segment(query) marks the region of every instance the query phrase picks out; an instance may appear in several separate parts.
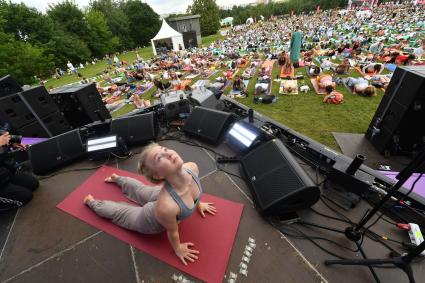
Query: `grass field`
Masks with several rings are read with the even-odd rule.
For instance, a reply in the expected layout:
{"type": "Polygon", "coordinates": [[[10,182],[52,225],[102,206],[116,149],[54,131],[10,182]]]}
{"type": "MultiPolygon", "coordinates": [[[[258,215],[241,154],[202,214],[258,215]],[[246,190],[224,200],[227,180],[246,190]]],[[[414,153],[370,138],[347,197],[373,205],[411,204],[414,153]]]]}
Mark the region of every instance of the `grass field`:
{"type": "MultiPolygon", "coordinates": [[[[333,137],[332,132],[364,133],[366,130],[383,96],[383,91],[378,91],[378,96],[367,98],[352,94],[343,86],[337,86],[337,90],[344,94],[344,103],[337,105],[327,104],[322,102],[323,96],[315,93],[304,68],[298,68],[295,73],[304,75],[304,80],[298,80],[298,86],[305,84],[309,85],[311,90],[307,93],[300,92],[298,95],[288,96],[284,96],[278,95],[279,87],[279,82],[272,82],[272,93],[278,96],[277,102],[272,104],[255,104],[253,101],[253,95],[256,78],[251,79],[248,88],[249,97],[237,99],[240,102],[263,114],[335,150],[340,151],[338,146],[333,137]]],[[[91,65],[79,71],[83,76],[89,78],[99,75],[107,66],[105,59],[94,65],[91,65]]],[[[52,86],[57,87],[81,80],[76,75],[70,76],[66,75],[58,80],[51,80],[46,83],[46,87],[52,86]]],[[[203,46],[207,46],[212,42],[223,37],[218,34],[202,38],[203,46]]],[[[135,59],[135,52],[131,51],[119,55],[120,59],[130,62],[135,59]]],[[[134,109],[134,106],[129,104],[113,114],[113,117],[117,117],[134,109]]],[[[152,57],[152,49],[150,47],[139,50],[139,54],[146,59],[152,57]]],[[[151,99],[151,94],[156,90],[153,87],[148,93],[144,94],[142,98],[151,99]]],[[[272,73],[274,79],[279,73],[279,69],[276,63],[272,73]]],[[[349,75],[355,77],[361,76],[354,70],[349,75]]],[[[218,72],[212,79],[219,76],[218,72]]],[[[241,75],[243,70],[239,70],[241,75]]],[[[196,82],[197,78],[191,82],[196,82]]],[[[229,91],[229,87],[225,93],[229,91]]]]}

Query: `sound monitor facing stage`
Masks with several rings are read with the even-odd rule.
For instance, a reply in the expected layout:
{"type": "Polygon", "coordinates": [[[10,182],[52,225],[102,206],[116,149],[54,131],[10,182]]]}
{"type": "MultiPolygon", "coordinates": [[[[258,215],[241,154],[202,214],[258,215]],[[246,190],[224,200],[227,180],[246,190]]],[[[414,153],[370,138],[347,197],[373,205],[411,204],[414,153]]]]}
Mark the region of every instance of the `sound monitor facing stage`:
{"type": "Polygon", "coordinates": [[[379,152],[386,155],[412,152],[421,150],[425,145],[425,128],[422,124],[425,119],[425,66],[408,66],[404,67],[397,67],[386,90],[381,102],[372,120],[366,133],[366,137],[379,152]]]}
{"type": "Polygon", "coordinates": [[[158,133],[159,129],[156,113],[154,111],[149,113],[141,114],[139,115],[114,119],[111,122],[111,133],[115,134],[124,139],[124,141],[128,144],[144,143],[155,139],[158,133]]]}
{"type": "Polygon", "coordinates": [[[265,216],[277,216],[293,212],[310,207],[319,200],[320,193],[320,189],[316,186],[294,158],[290,152],[280,140],[271,140],[259,146],[250,152],[241,159],[243,172],[246,176],[257,208],[260,213],[265,216]]]}
{"type": "Polygon", "coordinates": [[[49,139],[45,141],[29,146],[29,158],[34,174],[43,174],[58,168],[84,156],[86,152],[81,139],[80,134],[78,129],[76,129],[49,139]]]}
{"type": "Polygon", "coordinates": [[[195,107],[189,117],[186,121],[183,127],[183,131],[188,134],[200,138],[213,144],[218,144],[220,141],[225,131],[227,131],[230,125],[233,121],[232,115],[226,112],[210,109],[203,107],[195,107]]]}
{"type": "Polygon", "coordinates": [[[91,83],[92,84],[87,84],[63,87],[58,89],[53,90],[50,94],[72,127],[77,128],[97,121],[106,120],[112,118],[109,112],[106,108],[101,96],[97,90],[95,84],[91,83]]]}
{"type": "Polygon", "coordinates": [[[182,91],[172,91],[168,93],[163,93],[161,96],[161,102],[164,107],[165,116],[166,120],[172,120],[179,117],[179,114],[186,113],[190,113],[190,105],[185,93],[182,91]]]}
{"type": "Polygon", "coordinates": [[[189,97],[189,101],[195,106],[200,106],[212,109],[219,110],[223,110],[224,106],[223,102],[217,98],[211,90],[202,88],[198,88],[194,90],[193,90],[190,96],[189,97]]]}
{"type": "Polygon", "coordinates": [[[0,78],[0,97],[1,97],[17,93],[23,91],[22,87],[21,87],[13,77],[9,75],[0,78]]]}

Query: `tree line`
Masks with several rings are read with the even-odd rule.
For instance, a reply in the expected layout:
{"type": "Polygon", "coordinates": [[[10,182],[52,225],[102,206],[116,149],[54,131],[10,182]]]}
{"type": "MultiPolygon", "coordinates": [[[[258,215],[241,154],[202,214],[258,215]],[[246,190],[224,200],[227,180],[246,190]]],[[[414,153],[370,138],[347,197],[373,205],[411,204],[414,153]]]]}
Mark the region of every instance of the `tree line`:
{"type": "Polygon", "coordinates": [[[82,11],[73,0],[66,0],[57,4],[49,4],[47,11],[43,13],[22,3],[17,4],[0,0],[0,77],[10,73],[20,84],[31,84],[35,82],[35,75],[44,78],[50,77],[56,67],[64,68],[69,60],[72,64],[91,62],[93,58],[102,58],[107,54],[128,50],[147,45],[160,28],[160,18],[149,5],[139,0],[94,0],[82,11]]]}
{"type": "Polygon", "coordinates": [[[265,19],[269,19],[272,16],[285,15],[295,13],[295,14],[306,13],[316,10],[319,5],[321,10],[325,10],[340,7],[345,7],[349,0],[305,0],[301,1],[297,0],[291,0],[283,2],[276,2],[270,1],[266,4],[260,4],[253,6],[234,6],[230,9],[220,9],[219,14],[220,18],[233,17],[234,19],[233,24],[236,25],[245,23],[247,19],[251,17],[258,20],[262,15],[265,19]]]}

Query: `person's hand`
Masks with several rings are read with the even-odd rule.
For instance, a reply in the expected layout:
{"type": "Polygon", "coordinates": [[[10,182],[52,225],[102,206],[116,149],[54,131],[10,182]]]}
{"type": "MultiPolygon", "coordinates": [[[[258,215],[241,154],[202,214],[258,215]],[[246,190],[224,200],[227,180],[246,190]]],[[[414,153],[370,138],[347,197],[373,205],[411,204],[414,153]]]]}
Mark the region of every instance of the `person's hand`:
{"type": "Polygon", "coordinates": [[[108,183],[115,183],[117,179],[119,176],[117,174],[113,173],[112,175],[106,178],[105,179],[104,181],[108,183]]]}
{"type": "Polygon", "coordinates": [[[199,257],[196,255],[200,253],[198,252],[200,251],[189,248],[195,245],[194,244],[189,242],[187,243],[181,243],[179,247],[175,252],[184,265],[187,265],[187,261],[194,262],[199,257]]]}
{"type": "Polygon", "coordinates": [[[205,218],[205,214],[206,212],[211,214],[214,215],[217,211],[217,210],[213,205],[213,203],[208,203],[200,202],[198,206],[198,209],[203,218],[205,218]]]}
{"type": "Polygon", "coordinates": [[[8,144],[10,140],[10,138],[11,138],[9,133],[7,132],[3,133],[0,137],[0,146],[3,146],[8,144]]]}
{"type": "Polygon", "coordinates": [[[13,145],[12,143],[12,148],[18,150],[23,151],[27,150],[28,146],[26,145],[24,145],[20,143],[14,143],[13,145]]]}

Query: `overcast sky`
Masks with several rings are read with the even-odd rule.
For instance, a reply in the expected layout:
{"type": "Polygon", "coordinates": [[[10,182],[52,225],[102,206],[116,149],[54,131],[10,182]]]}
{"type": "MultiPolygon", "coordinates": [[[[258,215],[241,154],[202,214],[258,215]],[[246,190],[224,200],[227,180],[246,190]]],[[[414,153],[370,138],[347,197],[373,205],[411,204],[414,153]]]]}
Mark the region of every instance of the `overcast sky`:
{"type": "MultiPolygon", "coordinates": [[[[187,6],[194,2],[191,0],[141,0],[147,3],[153,8],[156,13],[161,14],[166,14],[178,12],[182,12],[186,11],[187,6]]],[[[43,12],[45,12],[48,7],[48,3],[57,3],[62,1],[60,0],[49,0],[45,1],[35,0],[12,0],[11,2],[15,3],[24,2],[27,6],[34,7],[43,12]]],[[[235,0],[231,1],[225,0],[216,0],[217,4],[221,6],[237,5],[255,2],[255,0],[235,0]]],[[[89,0],[75,0],[75,1],[79,7],[83,7],[88,5],[89,0]]]]}

